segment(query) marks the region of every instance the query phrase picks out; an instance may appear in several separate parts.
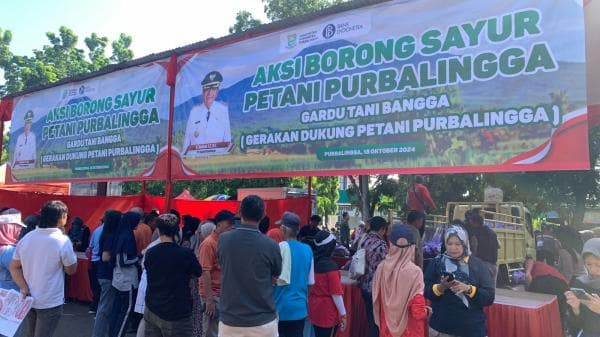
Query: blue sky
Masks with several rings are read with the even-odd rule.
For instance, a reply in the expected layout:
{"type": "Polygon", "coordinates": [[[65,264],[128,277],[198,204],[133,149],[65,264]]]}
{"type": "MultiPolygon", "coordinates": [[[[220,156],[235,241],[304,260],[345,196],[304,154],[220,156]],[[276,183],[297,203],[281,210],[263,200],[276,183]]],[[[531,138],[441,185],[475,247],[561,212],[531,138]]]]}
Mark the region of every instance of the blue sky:
{"type": "Polygon", "coordinates": [[[133,39],[132,48],[136,58],[185,45],[212,37],[219,37],[228,34],[228,28],[234,23],[236,11],[248,10],[256,17],[266,21],[261,0],[220,0],[216,1],[198,0],[169,0],[165,1],[145,0],[61,0],[57,1],[37,0],[1,0],[0,5],[0,29],[11,30],[13,34],[11,49],[14,53],[30,55],[32,49],[39,48],[48,43],[45,33],[49,31],[57,32],[61,24],[71,28],[79,37],[80,48],[86,49],[82,39],[94,32],[113,40],[122,32],[131,35],[133,39]]]}

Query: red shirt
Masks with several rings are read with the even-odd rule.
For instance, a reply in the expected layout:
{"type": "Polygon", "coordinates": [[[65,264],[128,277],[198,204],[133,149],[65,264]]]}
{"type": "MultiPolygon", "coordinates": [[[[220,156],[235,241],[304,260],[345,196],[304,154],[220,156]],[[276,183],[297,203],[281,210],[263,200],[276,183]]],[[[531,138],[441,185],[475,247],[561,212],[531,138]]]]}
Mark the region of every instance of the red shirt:
{"type": "MultiPolygon", "coordinates": [[[[409,305],[410,307],[407,327],[401,337],[424,337],[425,333],[424,329],[425,325],[425,320],[427,316],[426,302],[423,295],[418,294],[410,301],[409,305]]],[[[380,310],[380,337],[393,337],[388,329],[386,321],[384,309],[383,310],[383,303],[380,310]]],[[[389,314],[393,317],[393,313],[389,314]]]]}
{"type": "Polygon", "coordinates": [[[272,228],[274,229],[270,229],[267,233],[267,236],[274,240],[275,242],[279,243],[283,241],[284,241],[279,228],[272,228]]]}
{"type": "Polygon", "coordinates": [[[309,297],[309,311],[308,309],[309,320],[316,326],[324,328],[336,327],[340,322],[341,318],[333,300],[331,295],[343,295],[343,289],[341,283],[341,276],[339,271],[332,271],[325,273],[315,273],[315,284],[312,288],[309,297]]]}
{"type": "Polygon", "coordinates": [[[419,183],[415,183],[414,185],[408,188],[407,195],[407,199],[408,205],[411,210],[416,210],[420,212],[425,213],[425,205],[428,205],[431,209],[435,209],[436,206],[430,195],[430,193],[427,188],[427,187],[419,183]]]}
{"type": "Polygon", "coordinates": [[[152,229],[147,225],[141,222],[133,231],[136,242],[136,247],[138,255],[142,255],[142,251],[147,248],[147,246],[151,243],[152,233],[152,229]]]}

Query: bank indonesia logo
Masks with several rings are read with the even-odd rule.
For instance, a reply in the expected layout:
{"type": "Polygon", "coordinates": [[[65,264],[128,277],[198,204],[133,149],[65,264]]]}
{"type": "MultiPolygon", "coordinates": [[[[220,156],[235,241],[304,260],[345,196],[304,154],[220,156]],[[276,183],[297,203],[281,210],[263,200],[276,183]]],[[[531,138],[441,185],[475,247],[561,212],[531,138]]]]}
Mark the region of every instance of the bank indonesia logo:
{"type": "Polygon", "coordinates": [[[296,34],[292,34],[287,36],[287,46],[288,48],[292,48],[296,46],[298,41],[298,39],[296,34]]]}
{"type": "Polygon", "coordinates": [[[334,24],[327,24],[323,30],[323,34],[322,32],[324,38],[328,39],[334,36],[335,34],[336,28],[334,24]]]}

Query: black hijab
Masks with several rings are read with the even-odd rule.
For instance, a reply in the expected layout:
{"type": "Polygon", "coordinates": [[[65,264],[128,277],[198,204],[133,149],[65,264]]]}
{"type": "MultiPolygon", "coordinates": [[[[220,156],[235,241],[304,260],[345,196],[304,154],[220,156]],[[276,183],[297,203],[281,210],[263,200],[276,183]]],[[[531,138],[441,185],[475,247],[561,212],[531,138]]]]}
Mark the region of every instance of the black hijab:
{"type": "Polygon", "coordinates": [[[328,232],[324,231],[319,231],[310,242],[314,253],[314,261],[315,259],[314,268],[316,273],[326,273],[332,271],[338,270],[338,266],[331,258],[336,247],[336,240],[334,236],[328,232]]]}

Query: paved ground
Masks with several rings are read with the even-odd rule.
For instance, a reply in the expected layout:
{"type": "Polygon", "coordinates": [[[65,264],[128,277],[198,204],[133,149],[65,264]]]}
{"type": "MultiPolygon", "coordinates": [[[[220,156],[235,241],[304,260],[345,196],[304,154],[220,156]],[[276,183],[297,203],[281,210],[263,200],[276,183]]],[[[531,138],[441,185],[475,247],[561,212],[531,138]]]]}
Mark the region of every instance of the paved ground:
{"type": "Polygon", "coordinates": [[[94,322],[94,316],[88,313],[88,305],[76,302],[72,302],[65,305],[63,315],[59,323],[55,337],[87,336],[91,336],[94,322]]]}
{"type": "MultiPolygon", "coordinates": [[[[64,312],[57,329],[54,337],[91,337],[94,323],[94,315],[88,314],[88,304],[74,302],[70,302],[64,306],[64,312]]],[[[128,334],[127,337],[134,337],[134,334],[128,334]]]]}

